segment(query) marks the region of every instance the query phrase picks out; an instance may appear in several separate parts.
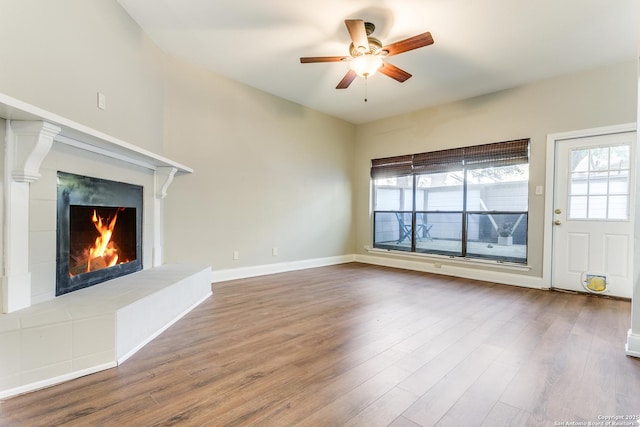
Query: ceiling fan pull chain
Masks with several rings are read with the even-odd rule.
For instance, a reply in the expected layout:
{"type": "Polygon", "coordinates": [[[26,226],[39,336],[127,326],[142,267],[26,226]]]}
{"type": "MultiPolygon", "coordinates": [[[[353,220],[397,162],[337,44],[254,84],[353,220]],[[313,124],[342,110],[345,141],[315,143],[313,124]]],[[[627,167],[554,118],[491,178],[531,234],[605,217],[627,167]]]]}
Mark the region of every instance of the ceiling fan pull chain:
{"type": "Polygon", "coordinates": [[[364,102],[368,102],[367,96],[368,90],[368,86],[367,84],[368,80],[367,75],[364,76],[365,84],[365,93],[364,102]]]}

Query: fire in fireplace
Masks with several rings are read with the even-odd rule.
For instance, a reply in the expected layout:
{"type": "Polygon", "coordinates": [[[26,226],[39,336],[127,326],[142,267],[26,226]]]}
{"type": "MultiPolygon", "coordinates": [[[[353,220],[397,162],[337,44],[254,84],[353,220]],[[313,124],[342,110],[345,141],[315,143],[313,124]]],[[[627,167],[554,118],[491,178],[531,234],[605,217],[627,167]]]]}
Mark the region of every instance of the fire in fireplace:
{"type": "Polygon", "coordinates": [[[69,274],[72,276],[111,267],[115,265],[130,262],[136,259],[135,208],[70,205],[70,247],[69,274]]]}
{"type": "Polygon", "coordinates": [[[60,295],[143,269],[142,268],[141,256],[142,242],[142,218],[143,190],[141,186],[90,177],[58,172],[57,265],[56,295],[60,295]]]}

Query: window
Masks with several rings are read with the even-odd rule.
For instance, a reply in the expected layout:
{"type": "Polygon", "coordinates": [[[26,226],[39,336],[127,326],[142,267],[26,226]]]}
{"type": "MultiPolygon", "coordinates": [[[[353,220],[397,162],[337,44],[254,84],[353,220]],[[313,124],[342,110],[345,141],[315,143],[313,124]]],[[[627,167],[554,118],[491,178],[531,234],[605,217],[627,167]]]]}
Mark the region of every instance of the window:
{"type": "Polygon", "coordinates": [[[629,171],[630,145],[625,145],[591,148],[582,148],[571,150],[571,169],[569,191],[569,206],[568,219],[628,220],[629,212],[629,171]]]}
{"type": "Polygon", "coordinates": [[[529,139],[373,160],[371,171],[374,187],[373,219],[375,248],[470,258],[481,258],[520,263],[527,263],[528,194],[528,161],[529,139]]]}

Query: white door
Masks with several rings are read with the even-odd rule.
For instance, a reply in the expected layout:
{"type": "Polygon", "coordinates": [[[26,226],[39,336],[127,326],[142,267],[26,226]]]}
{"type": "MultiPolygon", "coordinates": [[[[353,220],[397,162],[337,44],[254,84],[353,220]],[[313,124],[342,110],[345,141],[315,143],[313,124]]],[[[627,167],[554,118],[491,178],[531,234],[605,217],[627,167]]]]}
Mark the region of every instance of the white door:
{"type": "Polygon", "coordinates": [[[616,296],[630,298],[632,294],[633,246],[633,217],[634,173],[631,169],[636,136],[635,131],[568,139],[556,141],[553,223],[552,287],[585,292],[590,291],[616,296]]]}

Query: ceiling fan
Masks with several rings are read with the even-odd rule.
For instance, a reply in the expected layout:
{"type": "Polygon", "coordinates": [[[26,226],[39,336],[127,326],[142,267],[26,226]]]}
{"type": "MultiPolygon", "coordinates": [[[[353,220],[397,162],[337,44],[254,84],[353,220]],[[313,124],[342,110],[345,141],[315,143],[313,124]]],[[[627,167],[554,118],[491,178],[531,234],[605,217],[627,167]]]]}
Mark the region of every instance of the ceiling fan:
{"type": "Polygon", "coordinates": [[[413,75],[383,60],[387,57],[430,45],[434,43],[431,33],[427,32],[385,46],[376,38],[371,36],[375,29],[375,25],[360,19],[346,19],[345,24],[352,41],[349,48],[350,56],[301,57],[299,62],[304,63],[335,62],[348,61],[350,69],[336,87],[336,89],[347,89],[357,76],[368,78],[378,70],[382,73],[402,83],[413,75]]]}

